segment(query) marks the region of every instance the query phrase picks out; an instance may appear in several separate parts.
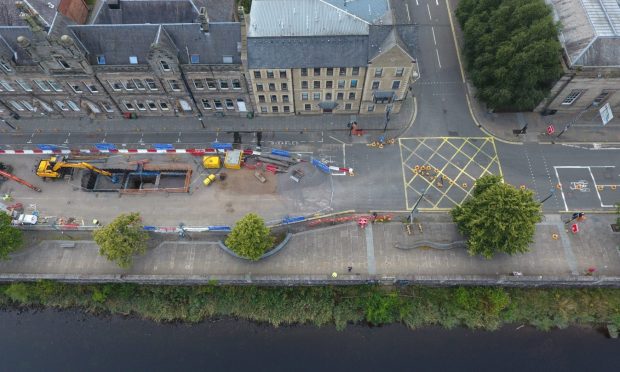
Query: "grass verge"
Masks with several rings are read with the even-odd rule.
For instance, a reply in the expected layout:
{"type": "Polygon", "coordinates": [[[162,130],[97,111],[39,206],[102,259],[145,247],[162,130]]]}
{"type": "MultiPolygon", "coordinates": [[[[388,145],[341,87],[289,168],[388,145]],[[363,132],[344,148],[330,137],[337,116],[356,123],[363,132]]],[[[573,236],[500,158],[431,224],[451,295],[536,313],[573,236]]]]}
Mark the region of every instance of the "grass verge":
{"type": "Polygon", "coordinates": [[[416,286],[397,288],[380,286],[314,287],[271,287],[207,285],[203,286],[160,286],[124,284],[76,285],[47,281],[33,283],[0,284],[0,307],[18,307],[41,306],[59,308],[81,308],[88,312],[133,315],[160,322],[182,321],[196,322],[215,317],[233,317],[268,323],[275,326],[301,323],[319,326],[333,325],[342,330],[347,324],[365,322],[374,326],[399,322],[411,328],[434,325],[450,328],[461,326],[491,330],[508,323],[529,324],[539,329],[564,328],[570,325],[605,326],[615,329],[620,328],[620,289],[529,289],[474,287],[433,288],[416,286]]]}

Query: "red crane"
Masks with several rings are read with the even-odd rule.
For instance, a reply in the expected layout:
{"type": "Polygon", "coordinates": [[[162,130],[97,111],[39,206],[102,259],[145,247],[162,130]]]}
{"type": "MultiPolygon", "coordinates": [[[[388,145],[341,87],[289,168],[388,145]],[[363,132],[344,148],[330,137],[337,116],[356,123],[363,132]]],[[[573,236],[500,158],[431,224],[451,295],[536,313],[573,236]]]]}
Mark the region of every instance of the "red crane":
{"type": "Polygon", "coordinates": [[[43,191],[41,189],[20,178],[13,175],[4,171],[0,170],[0,176],[1,176],[19,183],[24,185],[35,191],[39,192],[43,191]]]}

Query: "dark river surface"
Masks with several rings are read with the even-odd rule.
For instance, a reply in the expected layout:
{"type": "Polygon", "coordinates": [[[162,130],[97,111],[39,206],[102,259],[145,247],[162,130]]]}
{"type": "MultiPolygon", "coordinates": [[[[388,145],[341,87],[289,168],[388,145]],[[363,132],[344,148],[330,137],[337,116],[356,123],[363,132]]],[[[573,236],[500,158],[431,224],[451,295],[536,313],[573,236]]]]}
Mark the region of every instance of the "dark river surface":
{"type": "Polygon", "coordinates": [[[77,311],[42,310],[38,311],[0,311],[0,371],[182,371],[191,370],[214,371],[520,371],[620,371],[620,340],[613,340],[596,330],[575,328],[542,332],[526,327],[508,326],[496,332],[473,331],[464,329],[447,330],[433,327],[412,331],[401,325],[381,327],[350,326],[344,331],[337,331],[332,327],[317,328],[309,326],[273,327],[244,321],[224,320],[193,325],[159,324],[134,318],[115,316],[90,316],[77,311]]]}

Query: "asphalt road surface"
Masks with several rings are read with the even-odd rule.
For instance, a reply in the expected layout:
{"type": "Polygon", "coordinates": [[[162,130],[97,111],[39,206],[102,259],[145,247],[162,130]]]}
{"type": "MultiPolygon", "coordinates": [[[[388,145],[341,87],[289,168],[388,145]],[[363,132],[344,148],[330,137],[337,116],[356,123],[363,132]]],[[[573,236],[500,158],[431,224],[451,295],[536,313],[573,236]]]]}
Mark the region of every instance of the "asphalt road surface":
{"type": "MultiPolygon", "coordinates": [[[[612,210],[614,203],[620,201],[620,149],[602,149],[585,145],[540,144],[535,142],[512,144],[490,139],[476,124],[468,106],[466,89],[459,62],[446,0],[408,0],[393,2],[397,23],[411,23],[417,26],[417,57],[421,77],[412,85],[418,108],[415,123],[400,138],[400,143],[379,149],[367,147],[365,143],[373,138],[351,139],[346,132],[264,132],[261,143],[263,147],[285,148],[323,158],[335,165],[355,168],[356,177],[333,177],[333,209],[405,210],[414,204],[428,186],[430,192],[420,201],[420,208],[428,210],[450,208],[467,196],[474,178],[486,173],[502,174],[508,183],[533,190],[539,201],[549,197],[543,206],[546,211],[593,210],[612,210]],[[426,175],[414,173],[415,165],[445,168],[440,181],[447,183],[440,187],[423,180],[426,175]],[[484,149],[476,147],[483,142],[484,149]]],[[[8,132],[0,136],[0,149],[35,148],[43,143],[65,148],[91,148],[100,143],[114,144],[118,148],[144,148],[159,144],[169,144],[177,148],[204,148],[215,142],[234,142],[233,132],[210,132],[193,129],[184,131],[132,132],[128,131],[106,132],[8,132]]],[[[256,133],[241,133],[242,144],[258,145],[256,133]]]]}

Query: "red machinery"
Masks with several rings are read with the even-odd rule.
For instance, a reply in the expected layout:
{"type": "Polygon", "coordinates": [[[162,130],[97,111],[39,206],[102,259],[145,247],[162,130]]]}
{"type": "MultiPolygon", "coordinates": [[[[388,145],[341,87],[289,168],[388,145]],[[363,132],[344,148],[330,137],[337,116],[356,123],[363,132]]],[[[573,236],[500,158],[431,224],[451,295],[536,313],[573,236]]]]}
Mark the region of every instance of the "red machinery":
{"type": "Polygon", "coordinates": [[[35,191],[40,192],[41,192],[41,189],[20,178],[13,175],[4,171],[0,170],[0,176],[1,176],[19,183],[26,186],[35,191]]]}

